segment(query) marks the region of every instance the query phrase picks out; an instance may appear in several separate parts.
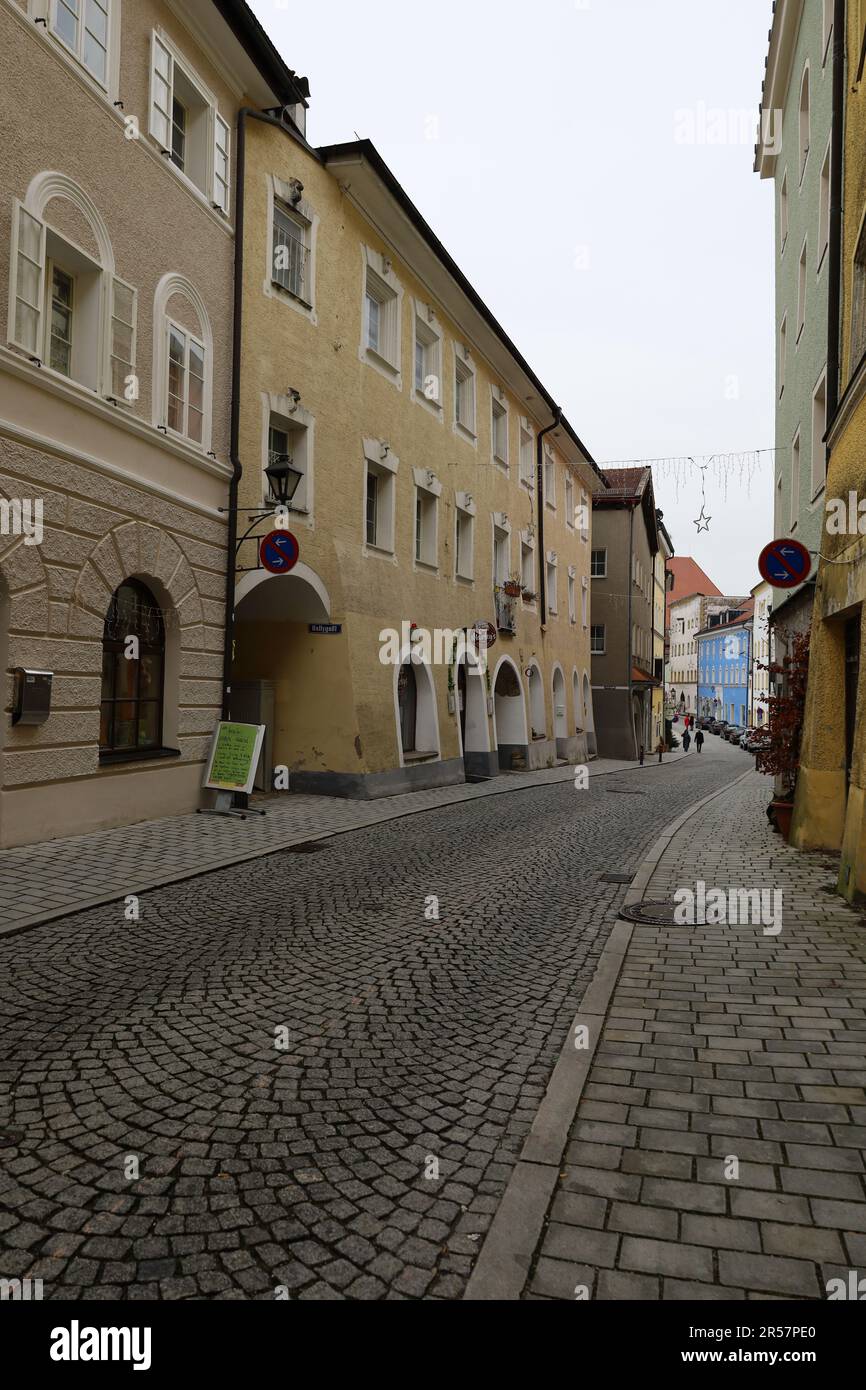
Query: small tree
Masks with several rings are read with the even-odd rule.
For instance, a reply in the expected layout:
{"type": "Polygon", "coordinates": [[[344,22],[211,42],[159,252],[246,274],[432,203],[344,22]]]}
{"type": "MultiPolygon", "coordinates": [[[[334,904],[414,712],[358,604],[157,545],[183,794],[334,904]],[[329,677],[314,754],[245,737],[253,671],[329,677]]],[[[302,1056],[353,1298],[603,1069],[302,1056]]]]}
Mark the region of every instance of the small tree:
{"type": "MultiPolygon", "coordinates": [[[[768,663],[760,668],[783,678],[783,693],[770,695],[768,702],[768,716],[767,737],[760,754],[760,770],[767,775],[780,778],[784,796],[793,799],[799,767],[801,739],[804,721],[809,665],[810,631],[796,633],[790,643],[790,654],[780,663],[768,663]]],[[[781,635],[787,640],[789,634],[783,631],[781,635]]]]}

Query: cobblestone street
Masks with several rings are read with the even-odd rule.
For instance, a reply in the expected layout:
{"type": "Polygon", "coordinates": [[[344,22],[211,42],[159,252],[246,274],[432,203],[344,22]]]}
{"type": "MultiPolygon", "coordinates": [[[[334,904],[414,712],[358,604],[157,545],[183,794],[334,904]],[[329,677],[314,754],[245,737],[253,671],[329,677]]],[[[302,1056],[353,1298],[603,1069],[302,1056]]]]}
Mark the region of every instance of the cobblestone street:
{"type": "Polygon", "coordinates": [[[675,816],[747,771],[751,762],[738,750],[711,738],[704,753],[665,767],[593,778],[587,791],[563,782],[466,801],[345,834],[307,854],[285,851],[144,894],[139,922],[126,920],[121,901],[33,928],[0,943],[2,1054],[0,1124],[22,1131],[18,1142],[0,1149],[0,1276],[43,1278],[46,1298],[273,1298],[278,1287],[299,1298],[460,1297],[625,893],[600,876],[635,869],[649,844],[675,816]]]}

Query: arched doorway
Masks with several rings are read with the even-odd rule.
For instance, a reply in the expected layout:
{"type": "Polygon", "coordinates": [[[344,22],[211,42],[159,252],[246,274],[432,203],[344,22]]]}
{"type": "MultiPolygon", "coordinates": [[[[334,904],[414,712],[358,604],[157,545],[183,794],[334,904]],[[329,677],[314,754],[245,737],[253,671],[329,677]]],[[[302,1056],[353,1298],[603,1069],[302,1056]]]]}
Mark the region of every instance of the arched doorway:
{"type": "Polygon", "coordinates": [[[415,672],[411,658],[402,664],[398,676],[398,707],[402,754],[415,753],[417,734],[417,713],[418,693],[415,672]]]}
{"type": "Polygon", "coordinates": [[[533,742],[544,740],[546,736],[546,719],[544,691],[541,672],[537,664],[532,664],[528,672],[531,721],[531,737],[533,742]]]}
{"type": "Polygon", "coordinates": [[[469,781],[483,780],[497,775],[499,768],[497,753],[491,751],[485,672],[471,653],[464,650],[458,653],[455,679],[457,710],[465,777],[469,781]]]}
{"type": "Polygon", "coordinates": [[[494,717],[495,735],[499,768],[503,771],[525,770],[527,766],[528,741],[526,715],[523,690],[517,668],[509,658],[503,657],[498,666],[493,680],[494,696],[494,717]]]}
{"type": "Polygon", "coordinates": [[[588,756],[593,757],[597,755],[597,743],[594,720],[594,713],[592,692],[588,674],[585,672],[583,678],[583,712],[584,726],[586,733],[588,756]]]}
{"type": "Polygon", "coordinates": [[[566,703],[566,690],[564,677],[561,667],[557,666],[553,669],[552,686],[553,718],[557,757],[561,759],[567,759],[573,751],[572,741],[569,737],[566,703]]]}
{"type": "Polygon", "coordinates": [[[260,569],[243,575],[236,591],[234,656],[230,714],[233,721],[263,724],[267,731],[256,784],[257,791],[288,790],[340,795],[350,794],[359,763],[356,722],[346,633],[326,630],[331,621],[331,598],[322,580],[308,565],[301,563],[288,575],[271,575],[260,569]],[[327,626],[321,634],[310,629],[317,625],[327,626]]]}

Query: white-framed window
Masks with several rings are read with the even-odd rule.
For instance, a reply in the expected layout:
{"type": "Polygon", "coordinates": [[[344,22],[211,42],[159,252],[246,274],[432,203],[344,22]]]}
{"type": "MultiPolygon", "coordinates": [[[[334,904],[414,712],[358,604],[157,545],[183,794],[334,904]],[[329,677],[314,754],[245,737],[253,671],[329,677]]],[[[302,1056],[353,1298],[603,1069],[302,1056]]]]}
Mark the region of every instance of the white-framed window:
{"type": "Polygon", "coordinates": [[[535,467],[534,452],[534,446],[535,442],[532,430],[527,420],[521,420],[519,436],[519,463],[520,481],[529,488],[534,488],[534,471],[535,467]]]}
{"type": "Polygon", "coordinates": [[[285,180],[275,175],[268,175],[268,211],[267,264],[263,289],[266,296],[278,298],[281,302],[316,324],[315,300],[317,228],[319,220],[313,208],[303,196],[303,184],[297,179],[285,180]]]}
{"type": "MultiPolygon", "coordinates": [[[[306,517],[312,512],[313,490],[313,456],[314,426],[313,417],[290,398],[269,393],[265,396],[266,408],[266,446],[263,468],[286,461],[302,476],[288,505],[290,510],[306,517]]],[[[269,480],[263,475],[264,500],[266,505],[273,505],[277,500],[270,488],[269,480]]]]}
{"type": "Polygon", "coordinates": [[[218,112],[216,99],[166,35],[152,31],[149,132],[167,160],[220,212],[227,216],[229,209],[230,161],[230,128],[218,112]]]}
{"type": "Polygon", "coordinates": [[[393,555],[395,547],[396,477],[398,462],[380,441],[365,440],[364,499],[364,549],[393,555]]]}
{"type": "Polygon", "coordinates": [[[817,270],[821,268],[829,245],[830,227],[831,175],[831,145],[828,143],[820,175],[818,243],[817,256],[817,270]]]}
{"type": "Polygon", "coordinates": [[[504,397],[504,393],[500,394],[498,388],[493,387],[491,397],[491,449],[493,461],[507,470],[509,463],[509,415],[507,403],[504,397]]]}
{"type": "Polygon", "coordinates": [[[567,527],[572,530],[575,528],[575,509],[574,498],[575,494],[573,478],[567,473],[565,478],[564,489],[565,522],[567,527]]]}
{"type": "Polygon", "coordinates": [[[415,399],[429,405],[437,414],[441,411],[443,397],[442,386],[442,332],[433,309],[416,303],[414,315],[413,366],[413,390],[415,399]]]}
{"type": "Polygon", "coordinates": [[[183,327],[168,319],[166,327],[168,338],[167,428],[170,432],[187,438],[198,444],[203,442],[205,379],[205,349],[203,343],[183,327]]]}
{"type": "Polygon", "coordinates": [[[473,500],[465,493],[457,493],[455,512],[455,578],[470,581],[474,580],[474,555],[475,509],[473,500]]]}
{"type": "Polygon", "coordinates": [[[779,207],[780,247],[780,254],[784,253],[788,235],[789,223],[788,180],[787,168],[783,175],[780,188],[779,207]]]}
{"type": "Polygon", "coordinates": [[[525,603],[533,603],[535,599],[535,552],[534,543],[524,534],[521,538],[521,583],[525,603]],[[532,598],[526,598],[527,593],[532,598]]]}
{"type": "Polygon", "coordinates": [[[272,274],[273,283],[288,294],[308,304],[307,273],[308,247],[310,224],[290,207],[280,200],[275,199],[273,211],[272,274]]]}
{"type": "Polygon", "coordinates": [[[593,624],[590,628],[590,649],[591,655],[601,655],[605,654],[606,648],[606,630],[604,624],[593,624]]]}
{"type": "Polygon", "coordinates": [[[494,520],[493,529],[493,579],[495,588],[501,588],[510,577],[510,532],[506,527],[498,525],[494,520]]]}
{"type": "Polygon", "coordinates": [[[546,449],[544,461],[544,496],[545,504],[552,509],[556,510],[556,459],[552,451],[546,449]]]}
{"type": "Polygon", "coordinates": [[[833,32],[835,0],[823,0],[822,50],[822,65],[826,65],[830,49],[830,45],[833,32]]]}
{"type": "Polygon", "coordinates": [[[454,412],[455,428],[474,440],[476,436],[476,376],[467,348],[459,349],[455,344],[454,402],[454,412]]]}
{"type": "Polygon", "coordinates": [[[588,495],[584,492],[581,492],[580,507],[580,515],[578,519],[580,526],[580,537],[582,542],[588,543],[590,538],[589,523],[590,512],[588,495]]]}
{"type": "Polygon", "coordinates": [[[790,471],[790,526],[791,532],[796,528],[799,516],[800,480],[801,456],[801,439],[799,428],[792,443],[790,471]]]}
{"type": "Polygon", "coordinates": [[[826,369],[825,369],[813,393],[812,406],[811,490],[813,500],[824,487],[826,480],[826,445],[824,440],[827,424],[826,369]]]}
{"type": "Polygon", "coordinates": [[[581,594],[582,626],[584,630],[588,628],[589,622],[589,582],[586,576],[582,577],[581,594]]]}
{"type": "Polygon", "coordinates": [[[590,572],[591,578],[607,578],[607,551],[605,547],[600,549],[593,549],[591,552],[591,559],[590,572]]]}
{"type": "Polygon", "coordinates": [[[135,288],[114,277],[112,287],[110,316],[111,324],[109,347],[109,389],[111,397],[119,402],[133,403],[138,397],[138,387],[136,374],[137,292],[135,288]]]}
{"type": "Polygon", "coordinates": [[[806,311],[807,267],[807,256],[808,242],[807,238],[803,241],[798,270],[797,334],[796,340],[798,345],[805,325],[806,311]]]}
{"type": "Polygon", "coordinates": [[[415,495],[413,517],[414,534],[413,551],[415,563],[431,569],[438,567],[438,508],[442,490],[441,484],[433,473],[426,470],[415,468],[413,472],[415,484],[415,495]]]}
{"type": "Polygon", "coordinates": [[[390,259],[383,254],[364,247],[364,278],[363,330],[361,358],[382,371],[402,389],[402,379],[400,375],[402,288],[394,272],[390,259]]]}
{"type": "Polygon", "coordinates": [[[801,82],[799,112],[799,179],[802,184],[809,153],[811,135],[810,122],[810,69],[807,61],[801,82]]]}
{"type": "Polygon", "coordinates": [[[137,302],[136,290],[110,274],[92,257],[18,202],[13,202],[8,341],[41,365],[91,390],[132,405],[139,398],[135,370],[137,302]]]}
{"type": "Polygon", "coordinates": [[[569,569],[567,580],[567,591],[568,613],[569,622],[574,626],[576,623],[576,598],[575,575],[574,571],[569,569]]]}
{"type": "Polygon", "coordinates": [[[787,311],[782,320],[779,331],[778,364],[777,376],[778,380],[778,394],[781,398],[785,388],[787,357],[787,311]]]}
{"type": "Polygon", "coordinates": [[[550,551],[546,558],[546,575],[547,605],[549,613],[555,616],[558,612],[557,571],[558,567],[556,554],[550,551]]]}
{"type": "Polygon", "coordinates": [[[108,88],[110,30],[114,20],[112,0],[50,0],[48,20],[50,31],[103,88],[108,88]]]}

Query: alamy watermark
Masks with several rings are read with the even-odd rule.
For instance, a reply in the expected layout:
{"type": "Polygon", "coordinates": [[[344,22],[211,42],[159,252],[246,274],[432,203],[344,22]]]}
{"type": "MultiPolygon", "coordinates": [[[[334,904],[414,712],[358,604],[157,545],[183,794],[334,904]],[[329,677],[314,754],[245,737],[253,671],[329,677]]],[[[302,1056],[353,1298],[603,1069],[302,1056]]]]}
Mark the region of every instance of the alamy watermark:
{"type": "Polygon", "coordinates": [[[411,654],[413,659],[426,665],[452,665],[463,662],[482,673],[487,670],[488,633],[486,623],[483,627],[453,630],[445,628],[426,629],[404,620],[399,631],[393,628],[383,629],[379,635],[380,648],[379,659],[383,665],[403,666],[411,654]]]}
{"type": "Polygon", "coordinates": [[[5,535],[24,536],[24,546],[38,545],[42,543],[44,533],[43,522],[44,504],[42,499],[10,499],[0,498],[0,534],[5,535]]]}
{"type": "Polygon", "coordinates": [[[783,893],[781,889],[754,888],[708,889],[705,881],[698,881],[694,888],[679,888],[674,895],[675,904],[674,921],[677,925],[743,925],[762,926],[764,936],[777,936],[782,932],[783,893]]]}

